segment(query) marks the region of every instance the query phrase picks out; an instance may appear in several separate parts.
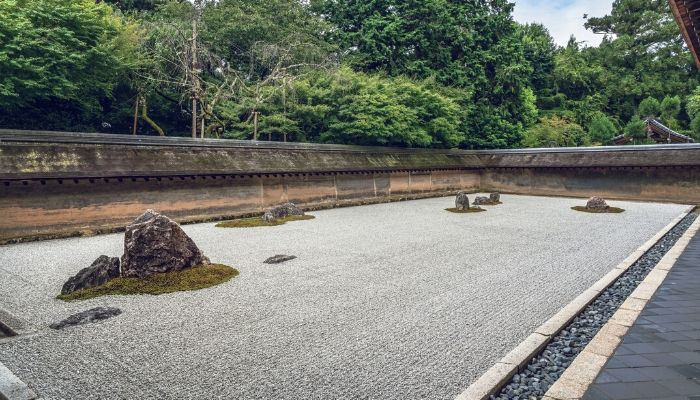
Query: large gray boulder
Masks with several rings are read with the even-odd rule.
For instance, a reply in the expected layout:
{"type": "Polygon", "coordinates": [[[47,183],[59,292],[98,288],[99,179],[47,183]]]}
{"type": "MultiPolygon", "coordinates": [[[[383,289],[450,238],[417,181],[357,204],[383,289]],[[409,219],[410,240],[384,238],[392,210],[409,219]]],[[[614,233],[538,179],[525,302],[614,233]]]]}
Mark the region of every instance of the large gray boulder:
{"type": "Polygon", "coordinates": [[[262,218],[265,222],[270,222],[274,220],[284,218],[290,216],[297,216],[304,215],[304,212],[300,209],[293,203],[286,203],[274,207],[265,212],[262,218]]]}
{"type": "Polygon", "coordinates": [[[125,250],[122,260],[121,272],[123,277],[145,277],[153,274],[180,271],[199,265],[209,264],[209,260],[175,221],[153,210],[149,209],[126,227],[124,246],[125,250]]]}
{"type": "Polygon", "coordinates": [[[118,257],[109,257],[105,255],[101,255],[88,267],[82,269],[74,276],[69,279],[62,287],[61,294],[66,294],[71,293],[77,290],[99,286],[120,275],[120,269],[119,271],[120,261],[118,257]]]}
{"type": "Polygon", "coordinates": [[[594,196],[594,197],[589,198],[588,202],[587,200],[586,208],[593,209],[602,210],[607,209],[610,207],[609,206],[603,198],[594,196]]]}
{"type": "Polygon", "coordinates": [[[468,197],[468,193],[463,191],[459,191],[456,196],[455,202],[455,206],[457,210],[462,211],[470,208],[469,198],[468,197]]]}

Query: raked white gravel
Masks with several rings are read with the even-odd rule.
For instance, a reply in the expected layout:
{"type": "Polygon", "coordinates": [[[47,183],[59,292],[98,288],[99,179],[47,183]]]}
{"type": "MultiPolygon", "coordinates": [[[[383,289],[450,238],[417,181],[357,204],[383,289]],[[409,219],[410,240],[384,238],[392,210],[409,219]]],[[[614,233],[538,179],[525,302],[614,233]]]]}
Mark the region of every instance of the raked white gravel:
{"type": "Polygon", "coordinates": [[[623,214],[591,214],[572,211],[571,206],[583,204],[585,200],[502,195],[503,204],[475,214],[454,214],[442,210],[454,205],[454,197],[355,207],[312,212],[318,218],[270,228],[218,229],[211,223],[183,227],[211,260],[237,267],[242,274],[227,283],[210,289],[157,296],[106,297],[68,304],[54,298],[67,278],[102,254],[114,256],[122,254],[122,234],[38,242],[0,247],[0,307],[25,320],[32,334],[0,341],[0,360],[44,399],[146,399],[150,398],[321,399],[452,399],[531,332],[687,208],[680,205],[610,201],[611,205],[627,209],[623,214]],[[56,331],[47,325],[94,306],[119,306],[124,314],[99,323],[56,331]],[[264,259],[276,254],[293,254],[299,258],[279,265],[263,265],[264,259]]]}

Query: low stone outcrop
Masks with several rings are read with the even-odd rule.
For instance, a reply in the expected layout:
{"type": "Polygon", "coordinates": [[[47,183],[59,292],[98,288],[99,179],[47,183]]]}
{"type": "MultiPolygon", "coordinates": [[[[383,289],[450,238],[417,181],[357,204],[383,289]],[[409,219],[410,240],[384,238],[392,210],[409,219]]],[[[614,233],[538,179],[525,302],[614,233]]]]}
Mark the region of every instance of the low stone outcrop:
{"type": "Polygon", "coordinates": [[[199,265],[210,264],[209,260],[175,221],[153,210],[149,209],[126,227],[124,246],[125,250],[122,260],[121,272],[123,277],[143,277],[158,273],[179,271],[199,265]]]}
{"type": "Polygon", "coordinates": [[[262,218],[265,222],[270,222],[274,220],[284,218],[290,216],[299,216],[304,215],[304,212],[293,203],[286,203],[281,205],[276,206],[265,212],[262,218]]]}
{"type": "Polygon", "coordinates": [[[609,206],[603,198],[594,196],[595,197],[592,197],[587,201],[586,208],[590,209],[599,210],[604,210],[609,208],[609,206]]]}
{"type": "Polygon", "coordinates": [[[489,197],[481,196],[477,196],[474,201],[473,204],[474,205],[488,205],[493,204],[489,197]]]}
{"type": "Polygon", "coordinates": [[[470,204],[468,196],[468,192],[461,191],[457,193],[455,201],[455,206],[458,211],[462,211],[470,208],[470,204]]]}
{"type": "Polygon", "coordinates": [[[109,257],[105,255],[101,255],[88,267],[81,269],[76,275],[72,277],[63,285],[61,294],[67,294],[82,289],[90,288],[104,284],[110,280],[120,276],[120,259],[117,257],[109,257]]]}
{"type": "Polygon", "coordinates": [[[499,203],[500,201],[500,193],[496,192],[492,192],[494,193],[490,193],[489,198],[492,203],[499,203]]]}
{"type": "Polygon", "coordinates": [[[113,317],[121,314],[122,312],[119,308],[109,307],[96,307],[70,316],[67,318],[59,322],[51,324],[50,328],[58,330],[71,326],[80,325],[95,322],[113,317]]]}

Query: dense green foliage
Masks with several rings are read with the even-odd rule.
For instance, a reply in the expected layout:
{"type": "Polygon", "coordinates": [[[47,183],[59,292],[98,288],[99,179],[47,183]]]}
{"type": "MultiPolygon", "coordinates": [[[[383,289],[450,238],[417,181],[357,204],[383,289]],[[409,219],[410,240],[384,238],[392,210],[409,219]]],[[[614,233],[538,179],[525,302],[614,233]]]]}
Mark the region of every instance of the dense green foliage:
{"type": "Polygon", "coordinates": [[[543,117],[538,123],[527,130],[524,135],[523,144],[526,147],[548,147],[579,146],[589,144],[589,140],[583,128],[577,123],[555,116],[543,117]]]}
{"type": "Polygon", "coordinates": [[[606,145],[621,133],[636,143],[645,143],[644,119],[652,115],[676,131],[700,136],[700,80],[665,0],[615,0],[610,15],[585,20],[585,27],[606,36],[598,48],[585,46],[572,37],[567,46],[557,47],[546,28],[539,24],[520,25],[512,19],[513,4],[506,0],[471,2],[451,0],[269,0],[104,0],[5,0],[0,3],[0,127],[130,133],[136,115],[139,134],[190,135],[194,98],[198,133],[210,137],[441,148],[489,148],[606,145]],[[191,40],[196,25],[197,41],[191,40]]]}

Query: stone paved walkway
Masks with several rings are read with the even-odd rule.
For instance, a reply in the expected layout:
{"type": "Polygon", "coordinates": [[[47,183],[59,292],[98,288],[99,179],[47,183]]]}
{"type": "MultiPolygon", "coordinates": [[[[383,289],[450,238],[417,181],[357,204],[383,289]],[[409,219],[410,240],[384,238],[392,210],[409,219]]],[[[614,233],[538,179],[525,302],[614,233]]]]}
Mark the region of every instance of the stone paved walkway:
{"type": "Polygon", "coordinates": [[[628,332],[621,345],[584,396],[584,400],[633,399],[679,400],[684,399],[700,400],[700,232],[691,241],[655,295],[647,305],[636,322],[628,332]]]}

